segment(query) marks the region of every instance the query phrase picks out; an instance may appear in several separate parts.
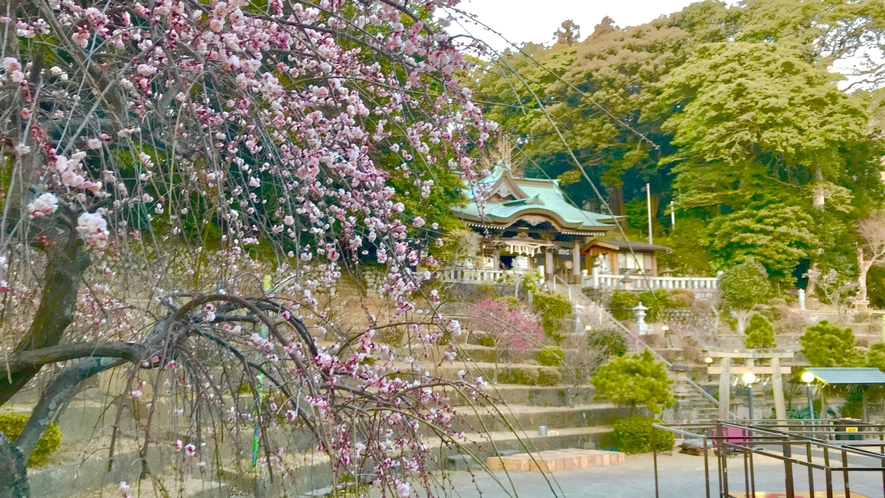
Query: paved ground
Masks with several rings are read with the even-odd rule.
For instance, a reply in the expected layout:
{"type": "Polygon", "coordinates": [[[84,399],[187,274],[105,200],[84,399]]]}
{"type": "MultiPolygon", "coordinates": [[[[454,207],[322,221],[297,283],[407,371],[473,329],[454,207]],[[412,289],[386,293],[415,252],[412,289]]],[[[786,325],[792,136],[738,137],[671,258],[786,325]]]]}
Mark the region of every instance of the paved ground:
{"type": "MultiPolygon", "coordinates": [[[[436,496],[461,497],[479,497],[478,487],[483,498],[526,497],[532,498],[561,497],[639,498],[656,496],[652,455],[628,456],[624,465],[552,474],[548,475],[549,483],[540,473],[512,473],[508,476],[503,472],[495,472],[491,475],[480,473],[474,477],[465,472],[452,475],[448,492],[438,492],[436,496]]],[[[704,457],[675,454],[658,458],[659,470],[660,498],[705,498],[704,457]]],[[[784,491],[784,465],[771,458],[756,461],[756,491],[784,491]]],[[[853,474],[850,479],[851,491],[873,497],[884,497],[882,474],[877,472],[869,474],[853,474]]],[[[730,491],[744,491],[743,457],[729,458],[730,491]]],[[[715,459],[711,459],[711,497],[719,498],[717,474],[715,459]]],[[[807,473],[796,477],[796,491],[808,491],[807,473]]],[[[818,472],[814,477],[816,491],[824,490],[824,475],[818,472]]],[[[842,491],[842,477],[835,476],[836,491],[842,491]]]]}

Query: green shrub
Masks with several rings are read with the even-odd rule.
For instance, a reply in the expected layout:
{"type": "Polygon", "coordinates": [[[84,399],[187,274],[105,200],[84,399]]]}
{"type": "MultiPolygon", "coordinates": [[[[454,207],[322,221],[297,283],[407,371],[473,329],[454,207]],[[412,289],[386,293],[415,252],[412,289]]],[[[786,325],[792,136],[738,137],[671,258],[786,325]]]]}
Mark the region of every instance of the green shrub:
{"type": "Polygon", "coordinates": [[[696,297],[693,291],[686,289],[674,289],[669,292],[669,299],[671,307],[676,308],[689,308],[694,304],[696,297]]]}
{"type": "MultiPolygon", "coordinates": [[[[55,452],[61,442],[62,434],[58,427],[55,423],[50,423],[33,450],[27,464],[30,467],[38,467],[46,464],[51,454],[55,452]]],[[[10,413],[0,415],[0,431],[11,441],[15,441],[24,429],[29,419],[29,415],[10,413]]]]}
{"type": "Polygon", "coordinates": [[[628,320],[633,318],[633,309],[639,304],[639,297],[630,291],[616,290],[611,296],[609,308],[613,317],[618,320],[628,320]]]}
{"type": "Polygon", "coordinates": [[[478,337],[478,345],[485,347],[489,347],[493,348],[496,346],[495,341],[493,336],[489,334],[485,334],[478,337]]]}
{"type": "Polygon", "coordinates": [[[747,326],[745,329],[745,347],[749,349],[757,349],[776,348],[775,333],[773,326],[769,320],[760,314],[753,314],[750,318],[747,326]]]}
{"type": "Polygon", "coordinates": [[[540,292],[533,295],[532,304],[533,308],[541,315],[541,324],[544,330],[546,336],[554,339],[558,341],[562,339],[557,333],[562,328],[562,320],[571,314],[573,310],[571,302],[566,298],[559,295],[540,292]]]}
{"type": "Polygon", "coordinates": [[[676,403],[671,388],[672,380],[669,376],[664,364],[656,359],[648,349],[644,349],[641,353],[610,358],[595,374],[589,382],[596,388],[595,398],[603,399],[618,405],[626,405],[630,406],[645,405],[648,411],[657,414],[676,403]]]}
{"type": "Polygon", "coordinates": [[[852,389],[848,394],[844,403],[840,409],[840,416],[844,418],[850,418],[861,419],[863,416],[863,391],[860,389],[852,389]]]}
{"type": "Polygon", "coordinates": [[[538,385],[540,376],[539,369],[531,366],[512,366],[503,369],[498,372],[497,379],[498,383],[508,384],[525,385],[534,386],[538,385]]]}
{"type": "Polygon", "coordinates": [[[544,386],[552,386],[559,385],[562,381],[562,373],[558,368],[548,367],[537,368],[538,374],[538,378],[537,385],[544,386]]]}
{"type": "Polygon", "coordinates": [[[554,386],[562,383],[562,374],[558,368],[550,367],[538,367],[527,365],[521,365],[517,366],[510,366],[502,369],[498,372],[497,377],[498,383],[532,386],[554,386]]]}
{"type": "Polygon", "coordinates": [[[536,359],[539,365],[557,367],[563,363],[565,359],[565,355],[562,349],[558,346],[546,346],[541,348],[538,352],[536,359]]]}
{"type": "Polygon", "coordinates": [[[675,437],[673,433],[660,429],[654,429],[651,424],[661,422],[648,417],[635,416],[619,419],[613,424],[613,433],[618,450],[628,454],[634,454],[651,452],[655,449],[660,452],[668,452],[672,450],[675,443],[675,437]]]}
{"type": "Polygon", "coordinates": [[[588,336],[588,346],[595,351],[599,352],[603,358],[602,362],[613,356],[623,356],[627,351],[627,342],[625,334],[618,330],[612,329],[604,329],[591,332],[588,336]]]}

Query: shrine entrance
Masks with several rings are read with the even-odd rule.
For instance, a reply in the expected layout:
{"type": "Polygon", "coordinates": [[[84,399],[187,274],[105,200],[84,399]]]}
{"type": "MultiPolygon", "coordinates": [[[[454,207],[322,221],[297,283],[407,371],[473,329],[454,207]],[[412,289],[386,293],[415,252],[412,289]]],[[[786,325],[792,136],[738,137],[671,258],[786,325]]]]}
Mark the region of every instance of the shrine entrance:
{"type": "Polygon", "coordinates": [[[719,375],[720,380],[719,391],[719,400],[726,400],[719,404],[719,420],[726,421],[733,417],[729,409],[731,395],[732,375],[738,376],[749,392],[750,408],[752,413],[753,385],[763,376],[771,376],[775,407],[775,413],[778,420],[787,420],[783,383],[783,374],[791,373],[791,367],[781,366],[781,360],[792,359],[796,351],[785,349],[755,349],[757,350],[706,351],[707,369],[707,375],[719,375]],[[713,363],[718,359],[718,366],[713,363]]]}

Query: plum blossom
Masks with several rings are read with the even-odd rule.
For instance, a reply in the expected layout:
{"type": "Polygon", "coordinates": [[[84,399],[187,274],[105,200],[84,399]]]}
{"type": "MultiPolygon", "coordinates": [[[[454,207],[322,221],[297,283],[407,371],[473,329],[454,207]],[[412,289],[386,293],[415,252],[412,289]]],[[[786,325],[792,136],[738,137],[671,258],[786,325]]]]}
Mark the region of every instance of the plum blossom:
{"type": "Polygon", "coordinates": [[[16,156],[22,156],[29,153],[31,150],[31,148],[23,143],[19,143],[14,147],[14,152],[16,156]]]}
{"type": "MultiPolygon", "coordinates": [[[[422,258],[414,228],[428,228],[428,213],[418,198],[429,199],[437,186],[417,164],[450,167],[472,183],[474,162],[465,158],[473,137],[487,138],[493,127],[469,101],[469,92],[451,77],[469,66],[445,33],[418,22],[402,25],[404,2],[318,0],[310,3],[269,0],[259,13],[242,0],[215,0],[192,5],[168,0],[114,5],[110,15],[79,1],[51,0],[52,30],[68,37],[67,45],[84,47],[83,56],[42,72],[39,96],[24,84],[35,62],[24,47],[20,59],[4,58],[0,77],[13,105],[32,126],[14,152],[20,156],[35,150],[49,161],[39,171],[41,195],[27,205],[31,218],[50,216],[61,205],[80,209],[75,228],[89,250],[102,250],[106,257],[92,265],[97,275],[126,271],[155,252],[138,252],[136,259],[124,252],[164,243],[182,234],[195,241],[196,232],[212,229],[213,249],[196,257],[205,272],[186,259],[168,266],[202,288],[214,287],[215,271],[232,276],[262,270],[249,244],[279,248],[279,278],[294,270],[305,275],[274,299],[287,294],[289,312],[261,309],[290,323],[264,338],[231,323],[233,304],[196,306],[186,317],[193,325],[257,356],[276,374],[307,382],[314,378],[329,386],[292,396],[292,404],[304,403],[303,411],[280,409],[291,424],[301,416],[322,432],[323,451],[345,471],[351,471],[356,457],[386,452],[389,457],[374,469],[385,487],[395,488],[398,498],[411,497],[411,488],[398,471],[419,472],[428,449],[416,435],[418,422],[427,414],[444,430],[451,414],[429,384],[424,357],[408,360],[419,375],[398,376],[402,353],[374,340],[377,317],[369,315],[366,333],[353,348],[329,348],[297,333],[283,340],[296,323],[308,316],[335,331],[338,302],[323,310],[328,290],[337,288],[346,267],[375,255],[386,267],[373,286],[396,313],[394,320],[419,310],[414,302],[434,275],[416,267],[436,268],[432,258],[422,258]],[[381,431],[381,441],[362,441],[337,418],[361,415],[336,414],[342,400],[328,393],[345,383],[401,409],[381,431]],[[107,99],[98,99],[93,88],[67,81],[89,75],[81,59],[120,83],[107,88],[107,99]],[[381,26],[363,44],[342,43],[333,31],[346,28],[357,38],[365,25],[381,26]],[[389,164],[372,153],[393,142],[398,164],[389,164]],[[66,133],[55,133],[46,120],[76,119],[66,133]],[[121,253],[109,252],[111,231],[121,253]],[[382,61],[386,57],[398,61],[394,72],[382,61]],[[107,211],[91,208],[99,199],[107,211]],[[220,84],[203,85],[205,76],[220,84]],[[125,103],[109,110],[108,102],[125,103]]],[[[147,366],[167,365],[165,390],[171,401],[177,393],[228,408],[210,386],[219,380],[191,377],[192,362],[176,363],[164,352],[153,355],[147,366]]],[[[76,308],[84,333],[136,335],[138,319],[124,325],[114,321],[125,304],[87,299],[76,308]]],[[[460,326],[424,309],[440,330],[411,329],[422,343],[437,344],[445,329],[458,336],[460,326]]],[[[281,420],[250,409],[230,407],[230,423],[277,423],[281,420]]],[[[182,291],[180,277],[158,273],[144,278],[163,295],[182,291]]],[[[42,20],[9,20],[24,37],[43,32],[42,20]]],[[[233,297],[244,286],[224,280],[217,291],[233,297]]],[[[453,0],[426,2],[428,18],[439,17],[431,10],[458,3],[453,0]]],[[[177,440],[174,451],[195,457],[196,446],[177,440]]],[[[330,338],[319,325],[303,334],[330,338]]],[[[147,397],[141,385],[128,393],[134,399],[147,397]]],[[[191,330],[175,330],[186,343],[191,330]]],[[[430,291],[430,301],[442,299],[438,291],[430,291]]],[[[180,406],[169,407],[173,414],[184,415],[180,406]]],[[[14,293],[16,281],[2,287],[14,293]]]]}
{"type": "Polygon", "coordinates": [[[28,212],[30,218],[40,218],[53,213],[58,209],[58,199],[53,193],[45,193],[42,194],[27,205],[28,212]]]}
{"type": "Polygon", "coordinates": [[[79,216],[77,222],[77,230],[81,235],[88,245],[100,250],[106,248],[108,243],[109,232],[107,228],[107,222],[101,213],[98,212],[94,213],[84,213],[79,216]]]}
{"type": "Polygon", "coordinates": [[[399,482],[396,486],[396,494],[398,498],[409,498],[410,494],[411,494],[410,485],[408,482],[399,482]]]}

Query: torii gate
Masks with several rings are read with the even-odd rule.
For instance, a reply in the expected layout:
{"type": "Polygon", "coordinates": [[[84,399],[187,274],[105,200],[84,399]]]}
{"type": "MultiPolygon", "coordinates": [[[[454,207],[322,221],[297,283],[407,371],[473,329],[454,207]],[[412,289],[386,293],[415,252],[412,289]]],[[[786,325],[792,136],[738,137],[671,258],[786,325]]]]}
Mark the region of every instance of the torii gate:
{"type": "Polygon", "coordinates": [[[719,399],[719,420],[729,420],[731,378],[732,374],[742,375],[750,370],[755,374],[772,375],[772,387],[774,395],[776,419],[781,420],[787,419],[782,376],[791,372],[791,367],[781,365],[781,359],[790,359],[794,357],[795,351],[790,349],[753,349],[749,350],[716,351],[712,350],[706,351],[708,360],[707,374],[712,375],[716,374],[720,375],[719,399]],[[731,366],[732,359],[744,359],[744,366],[731,366]],[[756,361],[770,360],[770,366],[755,366],[756,361]],[[719,366],[714,366],[712,359],[719,358],[719,366]]]}

